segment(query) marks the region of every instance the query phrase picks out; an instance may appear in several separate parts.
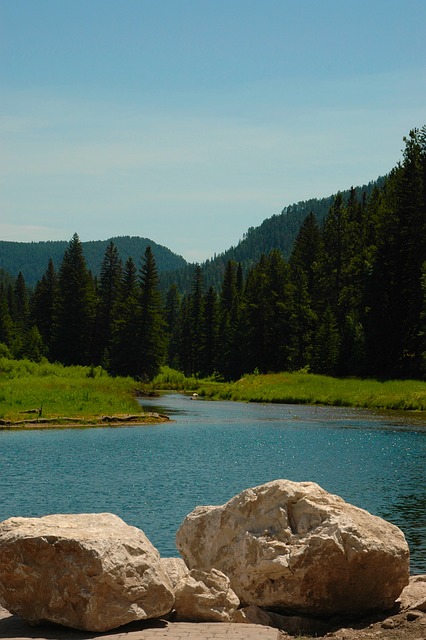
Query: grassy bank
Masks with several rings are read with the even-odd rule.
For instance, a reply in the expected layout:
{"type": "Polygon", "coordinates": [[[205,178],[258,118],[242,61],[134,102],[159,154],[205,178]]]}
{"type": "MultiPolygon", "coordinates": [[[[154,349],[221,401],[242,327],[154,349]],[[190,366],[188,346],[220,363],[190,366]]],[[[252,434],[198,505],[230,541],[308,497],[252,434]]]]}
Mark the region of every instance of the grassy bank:
{"type": "Polygon", "coordinates": [[[295,404],[346,406],[374,409],[405,410],[426,411],[426,383],[419,381],[386,381],[351,379],[339,379],[323,376],[304,373],[279,373],[281,374],[249,375],[234,383],[220,385],[214,384],[201,386],[198,392],[202,395],[214,398],[228,399],[240,401],[263,402],[275,402],[295,404]]]}
{"type": "Polygon", "coordinates": [[[5,421],[20,421],[38,417],[37,409],[42,408],[41,418],[57,420],[59,424],[63,417],[95,423],[100,416],[141,414],[141,409],[135,397],[136,383],[132,378],[111,378],[102,368],[79,367],[65,367],[59,364],[36,363],[25,360],[16,361],[0,357],[0,420],[5,421]]]}
{"type": "MultiPolygon", "coordinates": [[[[366,379],[338,379],[329,377],[299,372],[261,375],[247,375],[240,380],[230,384],[191,379],[191,384],[185,384],[182,389],[197,391],[200,396],[221,399],[250,402],[271,402],[297,404],[326,405],[396,410],[426,411],[426,382],[409,380],[381,381],[366,379]]],[[[161,376],[158,388],[167,388],[167,386],[161,387],[161,376]]]]}
{"type": "Polygon", "coordinates": [[[41,417],[57,424],[66,424],[73,420],[89,424],[99,424],[101,416],[141,416],[141,421],[145,421],[136,397],[137,392],[149,393],[155,390],[175,390],[189,392],[195,391],[202,397],[250,402],[269,402],[299,404],[346,406],[385,410],[426,411],[426,381],[386,381],[350,379],[339,379],[300,372],[259,375],[248,375],[233,383],[218,382],[212,379],[203,380],[193,377],[187,378],[181,373],[165,367],[157,378],[149,385],[140,386],[131,378],[112,378],[101,368],[79,367],[65,367],[59,364],[35,363],[25,360],[18,361],[0,357],[0,422],[38,420],[37,410],[42,408],[41,417]]]}

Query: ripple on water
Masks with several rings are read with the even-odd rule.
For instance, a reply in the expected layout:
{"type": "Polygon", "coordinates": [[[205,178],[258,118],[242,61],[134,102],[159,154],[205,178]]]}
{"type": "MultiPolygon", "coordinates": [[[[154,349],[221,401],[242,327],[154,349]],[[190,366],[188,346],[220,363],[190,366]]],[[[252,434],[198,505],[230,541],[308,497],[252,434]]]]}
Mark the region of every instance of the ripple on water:
{"type": "Polygon", "coordinates": [[[94,512],[110,511],[120,516],[128,523],[142,528],[164,557],[177,555],[174,539],[175,533],[186,514],[199,504],[221,504],[243,489],[277,478],[314,481],[352,503],[393,522],[403,530],[410,546],[413,573],[426,573],[426,430],[423,422],[401,424],[401,419],[348,409],[281,405],[268,405],[192,400],[179,394],[170,394],[163,397],[141,401],[148,409],[168,413],[174,421],[167,424],[141,427],[73,430],[0,431],[0,520],[13,515],[35,516],[50,513],[94,512]]]}

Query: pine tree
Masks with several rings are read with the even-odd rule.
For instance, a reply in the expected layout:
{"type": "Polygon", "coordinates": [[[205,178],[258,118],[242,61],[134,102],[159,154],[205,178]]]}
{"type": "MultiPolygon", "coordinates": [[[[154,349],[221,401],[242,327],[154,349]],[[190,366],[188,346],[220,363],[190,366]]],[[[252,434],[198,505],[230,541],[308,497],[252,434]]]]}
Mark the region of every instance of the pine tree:
{"type": "Polygon", "coordinates": [[[159,279],[154,257],[149,245],[145,252],[142,266],[140,272],[141,298],[140,304],[141,308],[140,326],[138,335],[139,341],[137,348],[140,354],[140,361],[139,378],[146,380],[152,380],[158,373],[165,359],[167,342],[164,315],[164,307],[159,287],[159,279]]]}
{"type": "Polygon", "coordinates": [[[300,369],[309,366],[311,360],[312,350],[312,342],[317,319],[316,313],[314,312],[311,297],[308,290],[308,279],[304,270],[298,266],[295,265],[291,267],[291,280],[293,288],[292,297],[293,318],[292,319],[292,334],[294,350],[293,363],[295,369],[300,369]]]}
{"type": "Polygon", "coordinates": [[[175,369],[179,367],[179,321],[181,309],[181,297],[178,288],[176,284],[171,284],[166,294],[165,309],[165,318],[167,334],[167,362],[169,366],[175,369]]]}
{"type": "Polygon", "coordinates": [[[317,279],[318,263],[320,259],[322,248],[322,239],[320,229],[313,213],[310,213],[306,218],[301,226],[293,247],[289,262],[292,269],[297,271],[299,268],[305,275],[308,295],[313,300],[317,292],[317,279]]]}
{"type": "Polygon", "coordinates": [[[15,281],[13,292],[13,316],[14,324],[13,339],[11,347],[12,352],[15,358],[24,358],[24,345],[26,338],[26,334],[29,329],[29,299],[25,279],[20,271],[15,281]]]}
{"type": "Polygon", "coordinates": [[[422,363],[422,347],[420,337],[420,330],[422,306],[422,270],[426,255],[426,131],[413,130],[405,141],[406,145],[402,164],[391,173],[387,182],[382,205],[377,249],[368,288],[368,358],[372,374],[383,376],[415,377],[420,374],[422,363]]]}
{"type": "Polygon", "coordinates": [[[203,287],[203,281],[201,267],[196,265],[194,273],[190,296],[189,297],[189,321],[188,325],[189,333],[189,339],[188,343],[189,347],[189,370],[192,376],[200,374],[201,362],[202,339],[204,310],[203,287]]]}
{"type": "Polygon", "coordinates": [[[136,267],[132,258],[130,256],[126,262],[118,289],[116,301],[113,312],[113,319],[111,329],[110,365],[110,371],[117,375],[128,375],[136,377],[140,375],[140,355],[137,347],[139,343],[140,311],[140,293],[136,267]]]}
{"type": "Polygon", "coordinates": [[[51,354],[54,331],[54,326],[55,310],[57,306],[58,294],[58,280],[52,259],[50,259],[46,271],[36,285],[31,301],[31,317],[39,332],[47,353],[48,358],[51,354]]]}
{"type": "Polygon", "coordinates": [[[312,360],[312,372],[314,373],[332,376],[336,375],[338,364],[340,348],[340,339],[336,320],[330,306],[327,306],[322,316],[319,321],[314,340],[312,360]]]}
{"type": "Polygon", "coordinates": [[[25,334],[22,346],[22,352],[20,357],[26,358],[32,361],[36,362],[40,362],[43,356],[45,356],[45,351],[46,349],[44,344],[40,333],[36,325],[32,325],[25,333],[25,334]]]}
{"type": "Polygon", "coordinates": [[[24,330],[27,326],[29,319],[29,298],[25,280],[21,272],[20,271],[15,281],[14,294],[14,319],[15,323],[24,330]]]}
{"type": "Polygon", "coordinates": [[[105,251],[104,257],[102,262],[98,290],[98,300],[97,305],[92,359],[95,364],[101,364],[108,369],[109,356],[111,344],[113,316],[113,311],[117,300],[122,268],[121,261],[116,247],[111,240],[105,251]]]}
{"type": "Polygon", "coordinates": [[[317,320],[317,314],[321,309],[323,302],[320,294],[319,277],[319,266],[321,262],[323,249],[321,232],[314,214],[311,212],[302,224],[295,242],[289,262],[291,270],[290,276],[293,287],[294,333],[294,367],[299,369],[310,365],[312,353],[312,343],[317,320]]]}
{"type": "Polygon", "coordinates": [[[53,357],[66,365],[81,364],[85,365],[90,364],[91,345],[95,308],[95,303],[93,282],[86,265],[81,243],[77,234],[74,234],[65,253],[59,270],[58,291],[58,298],[55,316],[55,333],[53,349],[53,357]]]}
{"type": "Polygon", "coordinates": [[[203,310],[204,310],[202,328],[202,347],[200,355],[200,372],[203,377],[212,375],[218,368],[219,323],[219,316],[218,297],[212,285],[206,294],[204,299],[203,310]]]}
{"type": "Polygon", "coordinates": [[[14,324],[10,312],[7,292],[4,286],[1,282],[0,289],[0,343],[5,345],[10,349],[12,344],[14,333],[14,324]]]}
{"type": "Polygon", "coordinates": [[[244,345],[241,336],[241,293],[242,283],[238,284],[242,274],[241,270],[234,261],[228,261],[226,266],[219,298],[219,334],[220,338],[217,359],[217,368],[219,373],[227,379],[237,379],[243,372],[243,355],[244,345]]]}
{"type": "Polygon", "coordinates": [[[192,360],[191,356],[192,352],[191,337],[190,299],[190,295],[185,295],[181,301],[179,318],[176,329],[177,343],[178,359],[177,357],[179,369],[183,371],[186,376],[192,375],[192,360]]]}

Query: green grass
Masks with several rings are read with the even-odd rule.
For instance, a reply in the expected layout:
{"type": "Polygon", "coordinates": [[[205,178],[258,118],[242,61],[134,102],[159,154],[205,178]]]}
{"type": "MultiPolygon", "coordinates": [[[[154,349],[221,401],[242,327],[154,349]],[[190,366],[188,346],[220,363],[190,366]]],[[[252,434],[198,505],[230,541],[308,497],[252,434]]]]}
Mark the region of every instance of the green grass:
{"type": "Polygon", "coordinates": [[[174,370],[167,366],[163,366],[160,372],[149,385],[144,384],[144,390],[147,392],[151,391],[166,390],[192,391],[198,387],[202,381],[202,383],[206,383],[213,384],[213,381],[209,379],[204,379],[202,380],[196,377],[187,377],[181,372],[174,370]]]}
{"type": "Polygon", "coordinates": [[[132,414],[142,413],[136,398],[136,382],[131,378],[112,378],[100,367],[95,368],[75,366],[69,367],[46,362],[36,363],[25,360],[18,361],[0,357],[0,419],[16,421],[35,416],[24,412],[43,407],[42,418],[54,418],[65,417],[91,420],[103,415],[132,414]]]}
{"type": "Polygon", "coordinates": [[[340,379],[306,373],[278,373],[263,375],[247,375],[235,383],[226,384],[199,382],[197,390],[200,395],[217,399],[225,399],[250,402],[265,402],[356,407],[374,409],[426,411],[426,382],[413,380],[400,380],[380,381],[369,379],[340,379]]]}
{"type": "Polygon", "coordinates": [[[342,379],[302,372],[248,375],[233,383],[226,383],[213,379],[201,379],[194,377],[187,378],[180,372],[164,367],[159,375],[151,384],[148,390],[179,390],[189,392],[195,391],[202,397],[248,402],[326,405],[400,411],[426,411],[426,382],[415,380],[394,380],[382,381],[371,379],[342,379]]]}
{"type": "Polygon", "coordinates": [[[27,360],[16,361],[0,356],[0,419],[14,421],[36,417],[25,413],[43,406],[42,418],[54,419],[64,417],[95,422],[102,415],[138,414],[142,411],[136,399],[136,393],[151,393],[155,390],[175,390],[191,392],[197,391],[201,397],[250,402],[280,403],[343,406],[385,410],[426,411],[426,382],[409,380],[380,381],[365,379],[339,379],[301,372],[260,375],[247,375],[233,383],[225,383],[212,379],[187,378],[181,373],[164,366],[159,375],[150,385],[139,386],[132,378],[111,377],[100,367],[67,367],[46,362],[34,363],[27,360]]]}

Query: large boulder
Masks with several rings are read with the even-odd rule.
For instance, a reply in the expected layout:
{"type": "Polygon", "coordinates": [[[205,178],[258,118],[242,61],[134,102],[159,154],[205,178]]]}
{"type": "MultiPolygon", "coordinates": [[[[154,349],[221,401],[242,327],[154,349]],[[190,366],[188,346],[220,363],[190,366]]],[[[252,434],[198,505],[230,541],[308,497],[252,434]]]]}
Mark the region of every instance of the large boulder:
{"type": "Polygon", "coordinates": [[[289,613],[318,616],[345,615],[362,615],[371,611],[390,609],[409,580],[409,550],[403,534],[397,527],[350,504],[310,482],[297,483],[286,480],[276,480],[242,492],[222,506],[200,506],[187,516],[177,533],[177,546],[188,567],[206,571],[216,568],[229,577],[233,589],[243,604],[279,609],[289,613]]]}
{"type": "Polygon", "coordinates": [[[53,515],[37,518],[12,518],[0,523],[0,603],[10,611],[33,623],[48,621],[79,629],[98,632],[112,629],[132,621],[158,617],[170,613],[174,602],[173,591],[168,577],[161,567],[159,553],[141,530],[128,525],[116,515],[103,514],[53,515]]]}

